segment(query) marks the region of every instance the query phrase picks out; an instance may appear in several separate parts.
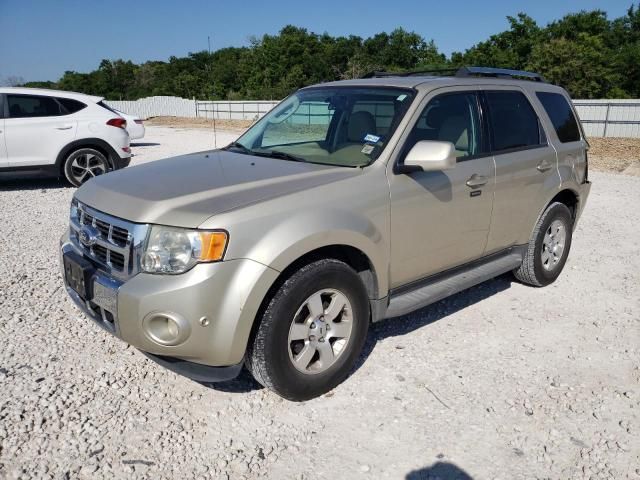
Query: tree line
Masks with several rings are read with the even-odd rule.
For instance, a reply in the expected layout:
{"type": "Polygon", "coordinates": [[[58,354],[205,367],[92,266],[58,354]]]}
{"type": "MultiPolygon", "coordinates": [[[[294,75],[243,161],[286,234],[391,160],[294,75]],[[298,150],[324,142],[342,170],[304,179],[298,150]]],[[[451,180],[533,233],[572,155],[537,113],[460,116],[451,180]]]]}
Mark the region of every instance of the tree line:
{"type": "Polygon", "coordinates": [[[509,28],[461,52],[455,52],[448,57],[440,52],[433,40],[427,40],[417,33],[398,28],[390,33],[380,33],[368,38],[319,34],[291,25],[284,27],[278,34],[251,38],[248,47],[229,47],[212,52],[202,51],[189,54],[185,57],[170,57],[168,61],[150,61],[140,64],[125,60],[102,60],[97,70],[87,73],[68,71],[56,82],[27,82],[25,86],[54,88],[100,95],[112,100],[133,99],[156,95],[169,95],[210,100],[280,99],[300,87],[326,81],[355,78],[373,70],[398,71],[455,68],[466,65],[501,67],[534,71],[543,74],[550,82],[564,86],[574,98],[640,98],[640,5],[631,6],[624,16],[610,20],[604,11],[596,10],[569,14],[542,27],[524,13],[508,18],[509,28]]]}

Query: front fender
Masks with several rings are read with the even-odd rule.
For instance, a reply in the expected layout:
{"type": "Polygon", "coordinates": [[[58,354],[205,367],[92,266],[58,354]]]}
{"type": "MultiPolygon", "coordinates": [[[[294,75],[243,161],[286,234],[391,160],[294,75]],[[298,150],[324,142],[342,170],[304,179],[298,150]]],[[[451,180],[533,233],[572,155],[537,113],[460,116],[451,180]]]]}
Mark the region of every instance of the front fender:
{"type": "Polygon", "coordinates": [[[388,290],[387,259],[389,245],[381,230],[381,226],[376,224],[367,217],[350,211],[333,208],[327,208],[311,212],[303,211],[287,216],[281,216],[279,221],[273,225],[273,219],[263,219],[260,225],[254,225],[252,231],[264,232],[258,239],[255,234],[237,229],[230,230],[230,244],[227,259],[248,258],[261,263],[281,272],[304,255],[317,249],[329,246],[343,245],[358,249],[369,259],[376,277],[379,298],[386,296],[388,290]]]}

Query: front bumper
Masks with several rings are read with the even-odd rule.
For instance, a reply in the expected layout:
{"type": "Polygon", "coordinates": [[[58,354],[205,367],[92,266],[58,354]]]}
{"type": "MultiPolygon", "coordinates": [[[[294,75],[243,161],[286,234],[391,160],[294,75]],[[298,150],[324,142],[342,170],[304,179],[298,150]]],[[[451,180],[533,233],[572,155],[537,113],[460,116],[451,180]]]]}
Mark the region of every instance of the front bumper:
{"type": "MultiPolygon", "coordinates": [[[[277,271],[249,259],[241,259],[216,263],[198,265],[188,272],[180,275],[156,275],[140,273],[123,282],[110,277],[108,273],[97,268],[91,281],[106,285],[113,290],[115,301],[110,303],[100,299],[83,300],[64,280],[67,292],[79,308],[105,330],[144,352],[157,362],[179,373],[201,381],[227,380],[238,373],[241,367],[252,326],[260,305],[268,290],[278,276],[277,271]],[[174,345],[162,345],[144,327],[146,318],[150,315],[165,313],[180,318],[188,334],[181,343],[174,345]],[[209,367],[224,367],[217,372],[209,367]]],[[[64,251],[76,250],[66,234],[61,240],[61,258],[64,251]]]]}

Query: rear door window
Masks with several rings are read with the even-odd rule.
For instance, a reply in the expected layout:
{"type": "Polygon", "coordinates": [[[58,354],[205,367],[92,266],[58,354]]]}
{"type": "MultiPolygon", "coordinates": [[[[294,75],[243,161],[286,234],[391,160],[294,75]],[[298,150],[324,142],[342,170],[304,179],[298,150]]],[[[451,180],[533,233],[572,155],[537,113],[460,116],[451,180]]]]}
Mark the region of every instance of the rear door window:
{"type": "Polygon", "coordinates": [[[541,131],[539,120],[529,101],[521,91],[486,91],[486,97],[489,109],[489,123],[491,132],[492,148],[494,152],[516,151],[522,149],[534,148],[543,144],[544,135],[541,131]]]}
{"type": "Polygon", "coordinates": [[[8,94],[7,99],[9,114],[9,118],[26,118],[39,117],[58,116],[64,114],[59,103],[53,97],[30,95],[20,95],[8,94]]]}
{"type": "Polygon", "coordinates": [[[564,96],[560,94],[548,92],[537,92],[536,94],[549,117],[553,126],[561,143],[568,143],[580,140],[580,133],[578,123],[572,110],[568,102],[564,96]]]}

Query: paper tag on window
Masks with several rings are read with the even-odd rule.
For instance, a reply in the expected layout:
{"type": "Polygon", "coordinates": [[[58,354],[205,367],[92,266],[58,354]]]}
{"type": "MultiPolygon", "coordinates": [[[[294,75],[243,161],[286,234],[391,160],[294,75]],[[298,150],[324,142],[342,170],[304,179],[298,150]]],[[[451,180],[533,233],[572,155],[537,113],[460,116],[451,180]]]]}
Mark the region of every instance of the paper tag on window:
{"type": "Polygon", "coordinates": [[[372,153],[375,147],[374,146],[374,145],[367,144],[362,148],[361,152],[364,154],[368,155],[372,153]]]}
{"type": "Polygon", "coordinates": [[[368,134],[364,137],[364,141],[366,142],[377,143],[380,139],[380,137],[376,135],[372,134],[368,134]]]}

